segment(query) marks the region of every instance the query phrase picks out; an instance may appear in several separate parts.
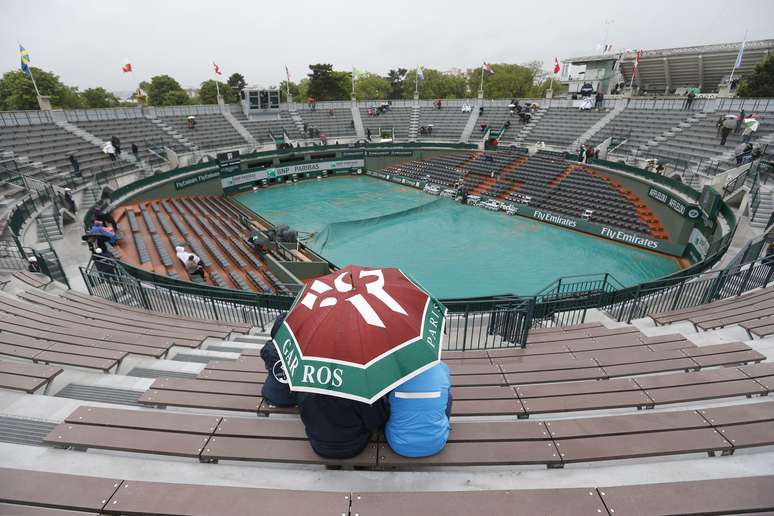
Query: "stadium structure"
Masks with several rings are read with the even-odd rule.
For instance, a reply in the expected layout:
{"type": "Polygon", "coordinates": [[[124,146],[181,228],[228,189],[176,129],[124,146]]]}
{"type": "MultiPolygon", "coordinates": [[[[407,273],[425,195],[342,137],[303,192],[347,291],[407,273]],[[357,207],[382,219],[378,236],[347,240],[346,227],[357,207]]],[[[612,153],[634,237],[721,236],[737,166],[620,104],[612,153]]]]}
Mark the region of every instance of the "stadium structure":
{"type": "MultiPolygon", "coordinates": [[[[412,100],[281,103],[267,91],[247,91],[242,104],[0,112],[2,235],[0,252],[0,514],[285,514],[330,515],[609,514],[774,514],[774,301],[774,263],[764,255],[774,223],[769,143],[774,139],[774,100],[701,95],[688,104],[684,95],[608,95],[592,109],[580,109],[583,98],[519,99],[524,118],[509,99],[412,100]],[[282,213],[306,224],[313,203],[305,198],[332,189],[353,213],[361,203],[368,231],[407,227],[418,213],[440,227],[439,206],[461,218],[460,232],[475,220],[503,231],[488,240],[492,245],[536,235],[549,243],[548,276],[538,289],[446,297],[446,348],[441,356],[452,371],[452,429],[447,446],[438,454],[416,460],[400,456],[378,434],[355,459],[327,460],[312,452],[296,409],[275,407],[260,397],[266,374],[260,352],[273,322],[305,284],[346,264],[331,260],[338,220],[308,234],[283,224],[282,213]],[[624,273],[649,259],[667,260],[671,270],[626,283],[580,259],[581,276],[550,275],[574,255],[553,240],[561,237],[605,248],[624,273]],[[722,125],[741,111],[758,116],[755,131],[731,131],[724,146],[719,144],[722,125]],[[112,245],[90,230],[95,216],[115,218],[121,239],[112,245]],[[198,255],[208,274],[192,277],[175,254],[180,245],[198,255]],[[103,156],[102,143],[117,135],[125,149],[114,162],[103,156]],[[347,184],[357,183],[376,195],[342,199],[347,184]],[[415,202],[397,214],[389,210],[396,191],[415,202]],[[758,151],[735,151],[746,137],[758,151]],[[505,233],[515,224],[529,224],[529,232],[505,233]],[[71,169],[70,154],[80,161],[78,175],[71,169]],[[140,147],[136,156],[126,150],[132,141],[140,147]],[[580,156],[582,146],[600,151],[580,156]]],[[[651,93],[698,86],[712,90],[735,52],[734,44],[641,53],[639,89],[651,93]]],[[[771,46],[768,41],[750,43],[742,73],[771,46]]],[[[625,83],[632,54],[615,56],[625,83]]],[[[573,59],[590,69],[610,56],[573,59]]],[[[488,254],[490,263],[507,259],[510,251],[488,254]]],[[[464,248],[460,261],[479,251],[464,248]]]]}

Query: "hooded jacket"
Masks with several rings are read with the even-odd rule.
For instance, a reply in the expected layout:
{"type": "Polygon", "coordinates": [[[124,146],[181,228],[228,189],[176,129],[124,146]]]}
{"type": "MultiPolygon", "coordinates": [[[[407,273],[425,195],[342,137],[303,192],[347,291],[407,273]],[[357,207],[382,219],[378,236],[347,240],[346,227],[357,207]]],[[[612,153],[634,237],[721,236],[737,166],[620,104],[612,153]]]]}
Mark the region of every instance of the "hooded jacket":
{"type": "Polygon", "coordinates": [[[262,397],[267,400],[270,404],[281,407],[289,407],[294,406],[297,404],[295,393],[291,392],[288,384],[281,382],[278,378],[278,374],[284,381],[284,372],[279,355],[273,341],[287,314],[282,314],[276,318],[270,333],[272,340],[267,341],[261,350],[260,355],[264,362],[267,372],[267,377],[262,387],[261,392],[262,397]]]}
{"type": "Polygon", "coordinates": [[[451,408],[451,393],[450,372],[447,365],[441,362],[394,389],[388,396],[391,414],[385,429],[385,436],[389,445],[397,454],[408,457],[420,457],[429,456],[439,452],[446,444],[450,428],[449,419],[451,408]]]}
{"type": "Polygon", "coordinates": [[[359,454],[368,444],[371,434],[379,431],[388,418],[388,406],[383,397],[371,405],[339,397],[313,393],[299,392],[297,395],[301,418],[305,426],[306,433],[315,452],[322,457],[338,459],[350,458],[359,454]]]}

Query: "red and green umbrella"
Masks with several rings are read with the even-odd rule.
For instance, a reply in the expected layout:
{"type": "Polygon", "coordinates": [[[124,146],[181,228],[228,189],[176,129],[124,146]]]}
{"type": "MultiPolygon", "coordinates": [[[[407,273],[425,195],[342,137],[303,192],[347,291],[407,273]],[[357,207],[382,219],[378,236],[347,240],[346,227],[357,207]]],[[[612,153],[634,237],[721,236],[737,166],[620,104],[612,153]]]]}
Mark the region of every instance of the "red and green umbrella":
{"type": "Polygon", "coordinates": [[[446,308],[396,268],[372,268],[351,265],[333,273],[316,279],[306,286],[296,299],[274,340],[290,385],[291,390],[326,394],[371,403],[399,385],[439,362],[443,340],[446,308]]]}

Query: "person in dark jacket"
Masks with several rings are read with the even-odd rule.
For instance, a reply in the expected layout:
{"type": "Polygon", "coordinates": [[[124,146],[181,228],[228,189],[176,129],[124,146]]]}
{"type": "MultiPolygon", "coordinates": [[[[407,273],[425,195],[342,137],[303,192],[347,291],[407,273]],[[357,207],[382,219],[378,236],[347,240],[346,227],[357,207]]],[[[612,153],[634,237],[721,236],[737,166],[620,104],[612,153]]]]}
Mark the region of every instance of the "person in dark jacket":
{"type": "Polygon", "coordinates": [[[314,393],[298,392],[297,396],[301,419],[313,450],[322,457],[336,459],[344,459],[354,457],[366,448],[372,433],[378,432],[386,423],[389,413],[388,405],[383,397],[371,405],[349,399],[314,393]]]}
{"type": "Polygon", "coordinates": [[[261,393],[262,397],[272,405],[280,407],[291,407],[297,404],[295,393],[290,390],[280,358],[279,354],[274,344],[274,339],[287,314],[282,314],[276,318],[270,333],[272,339],[267,341],[261,350],[260,355],[264,362],[267,373],[267,377],[262,387],[261,393]]]}

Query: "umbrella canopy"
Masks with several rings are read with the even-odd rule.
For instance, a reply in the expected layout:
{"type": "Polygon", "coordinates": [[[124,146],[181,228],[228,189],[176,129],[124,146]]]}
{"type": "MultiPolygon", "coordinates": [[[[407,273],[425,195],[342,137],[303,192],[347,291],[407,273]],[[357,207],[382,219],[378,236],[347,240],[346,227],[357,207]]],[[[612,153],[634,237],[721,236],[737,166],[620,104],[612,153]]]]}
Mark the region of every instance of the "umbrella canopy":
{"type": "Polygon", "coordinates": [[[285,370],[291,390],[321,393],[371,403],[399,385],[439,362],[443,339],[446,308],[396,268],[370,268],[351,265],[333,273],[316,279],[305,287],[296,299],[274,340],[285,370]]]}
{"type": "Polygon", "coordinates": [[[758,127],[759,127],[760,123],[757,119],[753,118],[748,118],[744,120],[743,124],[745,128],[749,128],[753,132],[757,131],[758,127]]]}

